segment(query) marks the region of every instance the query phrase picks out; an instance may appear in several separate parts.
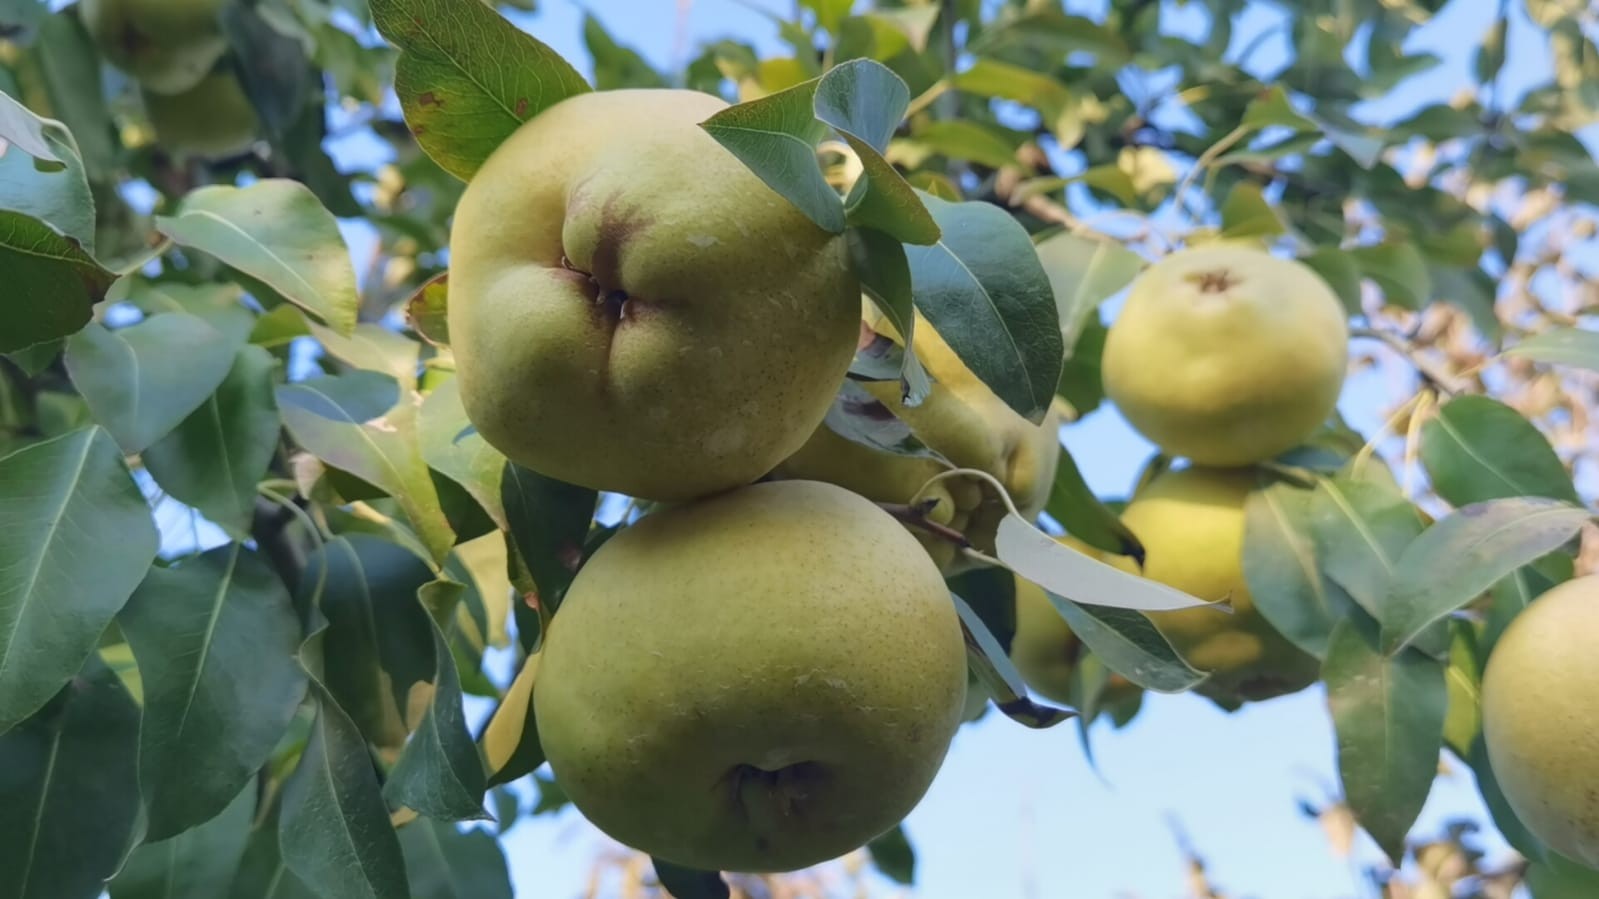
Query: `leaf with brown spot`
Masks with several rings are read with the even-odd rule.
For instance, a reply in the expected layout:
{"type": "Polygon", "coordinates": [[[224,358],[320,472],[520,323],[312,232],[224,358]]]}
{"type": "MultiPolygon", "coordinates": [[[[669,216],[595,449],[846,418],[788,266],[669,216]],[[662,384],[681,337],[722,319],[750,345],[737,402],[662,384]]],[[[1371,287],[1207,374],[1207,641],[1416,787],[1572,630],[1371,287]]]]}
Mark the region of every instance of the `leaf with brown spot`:
{"type": "Polygon", "coordinates": [[[371,16],[382,35],[402,51],[396,63],[395,85],[404,115],[423,150],[441,167],[462,180],[468,180],[496,147],[527,120],[563,99],[590,90],[580,74],[554,50],[514,26],[485,4],[442,0],[370,0],[371,16]]]}

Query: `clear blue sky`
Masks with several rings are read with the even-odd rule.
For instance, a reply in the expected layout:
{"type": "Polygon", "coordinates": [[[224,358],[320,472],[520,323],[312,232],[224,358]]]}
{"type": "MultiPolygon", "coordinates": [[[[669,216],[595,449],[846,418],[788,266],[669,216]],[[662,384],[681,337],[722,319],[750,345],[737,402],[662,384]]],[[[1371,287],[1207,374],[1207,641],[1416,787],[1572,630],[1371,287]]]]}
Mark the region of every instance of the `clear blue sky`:
{"type": "MultiPolygon", "coordinates": [[[[993,713],[962,730],[930,794],[905,823],[918,854],[918,895],[927,899],[1030,899],[1182,896],[1185,867],[1178,832],[1207,860],[1214,882],[1230,896],[1311,899],[1366,895],[1354,866],[1333,857],[1318,825],[1298,812],[1299,798],[1319,804],[1336,790],[1333,737],[1320,688],[1226,715],[1198,697],[1150,695],[1136,723],[1119,732],[1100,724],[1093,733],[1098,774],[1088,765],[1074,725],[1032,732],[993,713]]],[[[662,67],[679,63],[679,6],[691,7],[684,49],[731,34],[775,53],[781,47],[770,19],[755,10],[787,11],[791,0],[590,0],[585,4],[622,40],[662,67]]],[[[583,895],[595,856],[608,844],[571,809],[560,814],[522,820],[504,841],[519,896],[558,899],[583,895]]],[[[1442,67],[1410,81],[1388,102],[1362,110],[1374,122],[1392,121],[1424,102],[1447,99],[1470,80],[1471,59],[1462,49],[1476,45],[1497,6],[1484,0],[1456,0],[1407,47],[1432,51],[1447,60],[1442,67]]],[[[1065,430],[1065,439],[1094,488],[1103,494],[1125,493],[1150,448],[1111,410],[1104,410],[1065,430]]],[[[589,67],[580,39],[581,7],[572,0],[545,0],[539,13],[516,20],[579,67],[589,67]]],[[[1432,836],[1455,815],[1488,823],[1468,771],[1439,779],[1415,833],[1432,836]]],[[[1512,29],[1504,83],[1513,97],[1545,76],[1548,63],[1526,22],[1512,29]]],[[[1391,369],[1352,378],[1343,405],[1352,424],[1370,434],[1380,425],[1378,406],[1393,387],[1391,369]]],[[[166,503],[158,512],[169,547],[224,539],[184,509],[166,503]]],[[[344,168],[369,168],[387,155],[382,144],[358,132],[331,147],[344,168]]],[[[1257,4],[1238,26],[1235,46],[1274,26],[1281,14],[1257,4]]],[[[1252,68],[1270,72],[1286,59],[1287,45],[1280,35],[1265,41],[1252,68]]],[[[356,260],[366,259],[374,238],[369,227],[352,220],[343,227],[356,260]]],[[[1195,7],[1175,21],[1180,33],[1205,29],[1205,15],[1195,7]]],[[[1103,0],[1066,0],[1069,10],[1098,17],[1107,5],[1103,0]]],[[[1484,842],[1492,855],[1505,851],[1504,843],[1491,833],[1484,842]]],[[[1356,850],[1370,858],[1375,851],[1366,843],[1356,850]]]]}
{"type": "MultiPolygon", "coordinates": [[[[1297,810],[1300,797],[1319,804],[1336,790],[1333,737],[1320,688],[1227,715],[1197,697],[1150,695],[1136,723],[1119,732],[1100,724],[1092,734],[1100,773],[1090,768],[1073,725],[1032,732],[995,714],[963,729],[928,796],[905,824],[918,853],[918,895],[927,899],[1182,896],[1185,865],[1174,824],[1205,859],[1216,884],[1231,896],[1309,899],[1367,895],[1353,865],[1332,857],[1319,826],[1297,810]]],[[[559,815],[525,820],[505,839],[519,895],[561,899],[582,895],[594,855],[605,843],[571,810],[559,815]]],[[[1471,60],[1462,48],[1473,46],[1489,24],[1496,3],[1456,0],[1431,25],[1413,37],[1409,50],[1428,49],[1447,60],[1437,70],[1409,81],[1394,100],[1362,111],[1374,122],[1391,121],[1425,101],[1445,100],[1469,82],[1471,60]]],[[[1098,492],[1125,492],[1149,448],[1113,411],[1100,411],[1065,431],[1066,441],[1098,492]]],[[[592,0],[585,4],[624,42],[661,66],[674,62],[678,3],[592,0]]],[[[787,11],[788,0],[696,0],[689,16],[690,43],[732,34],[775,53],[780,47],[771,21],[748,7],[787,11]]],[[[1464,815],[1488,823],[1468,770],[1439,779],[1415,833],[1433,835],[1452,817],[1464,815]]],[[[539,14],[518,21],[581,68],[588,65],[579,37],[582,7],[570,0],[548,0],[539,14]]],[[[1544,77],[1545,60],[1527,24],[1512,30],[1505,83],[1515,95],[1544,77]]],[[[1352,379],[1343,404],[1353,424],[1369,433],[1378,427],[1377,405],[1393,384],[1381,373],[1352,379]]],[[[1236,43],[1272,26],[1279,14],[1261,6],[1242,21],[1236,43]]],[[[1269,39],[1256,58],[1269,71],[1285,59],[1286,43],[1269,39]]],[[[1106,3],[1067,1],[1071,11],[1099,16],[1106,3]]],[[[1492,855],[1505,851],[1504,844],[1492,833],[1484,840],[1492,855]]],[[[1195,12],[1178,23],[1204,28],[1204,13],[1195,12]]],[[[1369,858],[1374,851],[1367,843],[1356,850],[1369,858]]]]}

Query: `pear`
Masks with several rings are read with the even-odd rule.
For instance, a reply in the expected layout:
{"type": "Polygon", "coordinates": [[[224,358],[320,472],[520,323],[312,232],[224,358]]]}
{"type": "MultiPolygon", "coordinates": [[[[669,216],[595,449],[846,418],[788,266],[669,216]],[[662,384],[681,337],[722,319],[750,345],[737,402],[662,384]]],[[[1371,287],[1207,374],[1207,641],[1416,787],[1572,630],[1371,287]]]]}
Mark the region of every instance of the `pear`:
{"type": "Polygon", "coordinates": [[[708,94],[683,90],[619,90],[577,95],[542,111],[508,138],[472,178],[457,208],[452,232],[448,322],[466,412],[482,438],[518,464],[559,480],[652,500],[681,501],[750,483],[799,448],[821,421],[853,358],[858,332],[859,284],[850,272],[844,237],[825,232],[767,186],[698,125],[727,105],[708,94]]]}
{"type": "Polygon", "coordinates": [[[220,13],[228,0],[80,0],[79,9],[84,26],[110,63],[133,77],[147,93],[179,94],[197,87],[227,50],[227,41],[221,29],[220,13]]]}
{"type": "MultiPolygon", "coordinates": [[[[821,425],[801,449],[772,472],[775,477],[819,480],[838,484],[877,502],[908,504],[931,478],[953,466],[984,471],[999,479],[1025,518],[1035,519],[1047,502],[1059,458],[1060,410],[1052,408],[1042,423],[1035,424],[1012,410],[962,362],[945,340],[918,313],[913,344],[917,357],[934,381],[930,394],[917,406],[905,406],[898,382],[868,382],[861,385],[903,422],[922,443],[949,461],[892,454],[856,443],[821,425]]],[[[919,497],[937,501],[928,519],[961,532],[980,549],[991,551],[997,526],[1008,510],[991,485],[975,477],[940,480],[919,497]]],[[[917,536],[946,573],[954,573],[965,567],[951,541],[917,530],[917,536]]],[[[869,307],[865,312],[866,326],[900,343],[902,339],[890,324],[869,307]]]]}
{"type": "MultiPolygon", "coordinates": [[[[1142,575],[1207,601],[1230,600],[1232,612],[1203,607],[1147,614],[1151,621],[1188,662],[1211,676],[1195,690],[1225,708],[1296,692],[1317,680],[1320,663],[1277,632],[1256,608],[1243,574],[1244,502],[1257,481],[1250,469],[1212,469],[1193,467],[1159,474],[1136,494],[1121,519],[1139,539],[1147,552],[1142,575]]],[[[1108,555],[1103,560],[1133,573],[1141,573],[1131,557],[1108,555]]]]}
{"type": "Polygon", "coordinates": [[[678,864],[702,869],[762,872],[798,869],[850,852],[894,826],[919,802],[939,768],[962,717],[967,672],[961,628],[947,589],[936,567],[899,523],[867,500],[831,484],[790,481],[762,483],[654,512],[606,542],[580,571],[549,628],[533,693],[537,729],[558,783],[588,820],[626,845],[678,864]]]}
{"type": "Polygon", "coordinates": [[[144,91],[143,99],[159,145],[173,155],[220,159],[236,156],[248,150],[259,134],[260,122],[253,106],[236,77],[231,72],[219,71],[207,76],[196,86],[180,94],[168,95],[144,91]]]}
{"type": "Polygon", "coordinates": [[[1592,868],[1599,868],[1599,657],[1593,650],[1599,639],[1599,576],[1590,575],[1563,583],[1546,592],[1515,617],[1491,652],[1482,683],[1482,729],[1489,759],[1502,792],[1519,819],[1536,836],[1559,853],[1592,868]]]}
{"type": "Polygon", "coordinates": [[[1314,271],[1300,263],[1230,242],[1176,251],[1138,276],[1107,336],[1102,364],[1105,392],[1134,428],[1169,454],[1211,466],[1243,466],[1266,460],[1301,443],[1333,413],[1346,373],[1349,337],[1345,312],[1336,295],[1314,271]]]}

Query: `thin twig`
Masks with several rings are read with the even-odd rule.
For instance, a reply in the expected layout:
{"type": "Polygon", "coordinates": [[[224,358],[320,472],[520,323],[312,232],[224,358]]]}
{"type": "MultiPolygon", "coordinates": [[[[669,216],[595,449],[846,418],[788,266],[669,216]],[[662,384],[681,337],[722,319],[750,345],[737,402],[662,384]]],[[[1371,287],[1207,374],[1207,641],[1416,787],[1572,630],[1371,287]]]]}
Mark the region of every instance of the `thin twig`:
{"type": "Polygon", "coordinates": [[[1421,353],[1419,349],[1404,337],[1382,329],[1367,327],[1351,328],[1351,337],[1373,339],[1383,343],[1407,359],[1418,374],[1425,382],[1447,396],[1453,396],[1467,391],[1467,387],[1452,373],[1440,367],[1421,353]]]}
{"type": "Polygon", "coordinates": [[[936,503],[919,503],[914,505],[890,503],[877,504],[896,519],[908,525],[935,535],[963,549],[971,548],[971,543],[962,532],[943,524],[931,521],[927,516],[936,503]]]}

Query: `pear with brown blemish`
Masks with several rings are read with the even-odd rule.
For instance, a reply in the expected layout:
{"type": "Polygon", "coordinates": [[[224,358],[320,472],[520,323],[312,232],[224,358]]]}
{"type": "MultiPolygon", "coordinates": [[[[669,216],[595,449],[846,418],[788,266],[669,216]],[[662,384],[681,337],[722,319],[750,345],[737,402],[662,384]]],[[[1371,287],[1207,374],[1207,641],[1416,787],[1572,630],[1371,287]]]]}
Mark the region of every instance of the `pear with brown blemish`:
{"type": "Polygon", "coordinates": [[[765,184],[699,126],[726,104],[704,93],[680,90],[620,90],[577,95],[542,112],[508,138],[473,177],[456,211],[451,243],[449,328],[467,414],[485,440],[524,467],[567,482],[654,500],[686,500],[750,483],[799,448],[820,423],[851,362],[858,332],[859,293],[842,236],[826,233],[765,184]]]}
{"type": "Polygon", "coordinates": [[[616,840],[669,861],[705,870],[777,871],[801,868],[848,853],[891,828],[920,801],[940,767],[961,719],[966,687],[965,650],[959,620],[937,567],[899,522],[865,499],[835,485],[804,481],[765,482],[652,513],[605,543],[578,574],[549,628],[533,693],[538,734],[558,783],[586,817],[616,840]]]}

